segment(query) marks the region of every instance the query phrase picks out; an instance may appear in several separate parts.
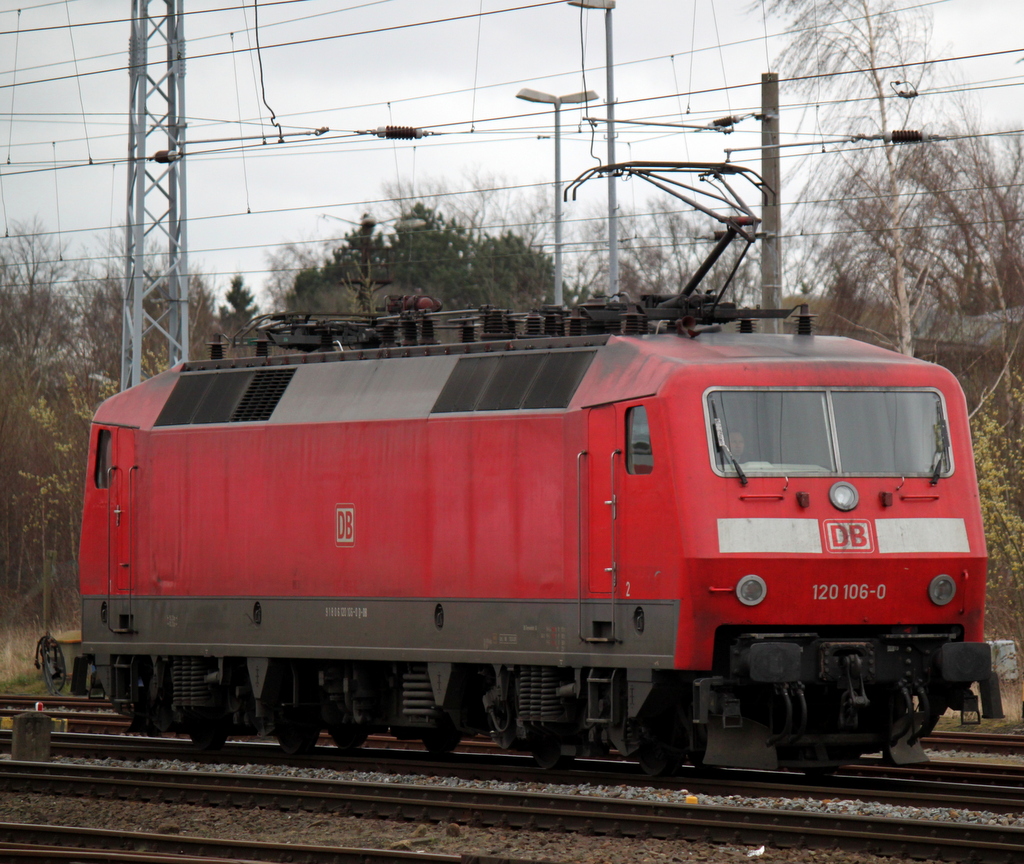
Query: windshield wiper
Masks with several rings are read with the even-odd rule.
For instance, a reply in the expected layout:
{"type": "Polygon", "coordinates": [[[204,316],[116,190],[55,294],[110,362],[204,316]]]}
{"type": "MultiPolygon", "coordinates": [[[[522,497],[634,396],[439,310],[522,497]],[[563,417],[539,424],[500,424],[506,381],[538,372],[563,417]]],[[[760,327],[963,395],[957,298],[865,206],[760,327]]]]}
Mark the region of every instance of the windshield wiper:
{"type": "Polygon", "coordinates": [[[934,428],[935,432],[936,444],[934,455],[935,459],[930,482],[931,487],[937,485],[950,444],[948,429],[942,413],[941,403],[937,403],[936,408],[936,423],[934,428]]]}
{"type": "Polygon", "coordinates": [[[715,417],[713,421],[717,446],[720,452],[724,453],[736,471],[742,486],[748,485],[748,480],[739,463],[732,453],[725,439],[722,423],[720,419],[715,417]]]}

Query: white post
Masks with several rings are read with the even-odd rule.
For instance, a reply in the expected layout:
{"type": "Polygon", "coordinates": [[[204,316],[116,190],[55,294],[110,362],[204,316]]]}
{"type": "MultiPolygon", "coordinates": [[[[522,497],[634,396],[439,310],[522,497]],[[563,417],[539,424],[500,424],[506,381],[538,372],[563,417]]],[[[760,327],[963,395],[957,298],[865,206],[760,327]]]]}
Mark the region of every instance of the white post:
{"type": "Polygon", "coordinates": [[[562,192],[560,138],[560,110],[561,100],[557,98],[554,103],[555,145],[555,261],[554,304],[560,307],[563,305],[562,263],[562,192]]]}
{"type": "Polygon", "coordinates": [[[580,104],[597,99],[598,95],[593,90],[560,96],[525,88],[517,92],[517,98],[536,103],[551,104],[554,108],[555,140],[555,201],[554,212],[555,234],[555,270],[554,303],[559,306],[563,306],[562,251],[562,192],[560,136],[560,108],[562,104],[580,104]]]}
{"type": "MultiPolygon", "coordinates": [[[[606,34],[606,58],[607,110],[608,165],[615,164],[615,129],[614,108],[615,104],[613,74],[612,15],[612,8],[608,7],[605,14],[606,34]]],[[[608,178],[608,238],[609,260],[609,297],[618,293],[619,273],[618,258],[616,180],[613,174],[609,173],[608,178]]]]}

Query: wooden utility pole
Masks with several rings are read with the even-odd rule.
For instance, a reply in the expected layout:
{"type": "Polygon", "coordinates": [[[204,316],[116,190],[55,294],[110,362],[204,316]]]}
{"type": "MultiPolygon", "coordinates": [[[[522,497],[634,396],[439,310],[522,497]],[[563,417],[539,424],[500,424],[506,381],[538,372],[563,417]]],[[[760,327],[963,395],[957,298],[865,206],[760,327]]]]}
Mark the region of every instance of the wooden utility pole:
{"type": "Polygon", "coordinates": [[[50,632],[52,610],[52,586],[54,575],[57,554],[56,550],[46,550],[43,572],[43,626],[46,633],[50,632]]]}
{"type": "MultiPolygon", "coordinates": [[[[779,96],[778,73],[762,73],[762,176],[765,186],[762,197],[761,252],[761,308],[778,308],[782,301],[781,232],[781,172],[779,150],[779,96]]],[[[765,319],[765,328],[772,332],[779,332],[779,323],[773,319],[765,319]]]]}

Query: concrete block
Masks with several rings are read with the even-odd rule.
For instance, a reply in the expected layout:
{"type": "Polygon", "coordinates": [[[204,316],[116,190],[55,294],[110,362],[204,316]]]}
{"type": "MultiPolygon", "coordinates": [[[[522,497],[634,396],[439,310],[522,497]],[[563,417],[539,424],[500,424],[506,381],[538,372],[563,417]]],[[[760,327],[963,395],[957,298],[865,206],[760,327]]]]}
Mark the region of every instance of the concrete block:
{"type": "Polygon", "coordinates": [[[11,758],[17,761],[50,761],[51,718],[43,712],[26,712],[15,716],[13,724],[11,758]]]}

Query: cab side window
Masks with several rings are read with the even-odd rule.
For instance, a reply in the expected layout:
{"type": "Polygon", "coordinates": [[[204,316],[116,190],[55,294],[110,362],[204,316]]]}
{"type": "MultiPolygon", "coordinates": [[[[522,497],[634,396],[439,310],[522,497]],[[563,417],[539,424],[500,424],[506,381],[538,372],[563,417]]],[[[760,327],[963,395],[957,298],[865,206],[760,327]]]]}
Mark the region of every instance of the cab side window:
{"type": "Polygon", "coordinates": [[[654,459],[651,442],[647,412],[645,406],[639,406],[628,409],[626,416],[626,465],[628,474],[649,474],[653,471],[654,459]]]}
{"type": "Polygon", "coordinates": [[[95,464],[95,474],[94,478],[96,488],[104,489],[110,486],[110,469],[112,465],[112,436],[110,430],[100,430],[97,441],[95,464]]]}

